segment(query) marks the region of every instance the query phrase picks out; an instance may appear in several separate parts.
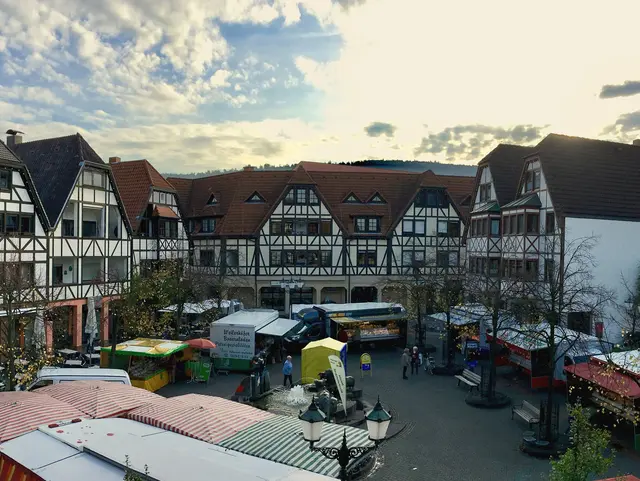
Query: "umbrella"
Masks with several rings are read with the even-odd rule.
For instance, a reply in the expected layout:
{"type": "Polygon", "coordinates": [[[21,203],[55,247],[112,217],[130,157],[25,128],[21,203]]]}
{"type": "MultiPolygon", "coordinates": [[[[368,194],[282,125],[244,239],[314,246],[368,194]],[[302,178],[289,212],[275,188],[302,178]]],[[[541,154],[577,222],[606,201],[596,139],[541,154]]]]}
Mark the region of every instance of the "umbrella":
{"type": "Polygon", "coordinates": [[[81,411],[87,416],[93,418],[105,418],[116,417],[146,404],[163,400],[163,397],[140,388],[113,382],[99,381],[75,381],[70,383],[61,383],[48,386],[38,389],[38,393],[45,394],[57,400],[65,402],[81,411]]]}
{"type": "Polygon", "coordinates": [[[197,349],[212,349],[217,347],[215,343],[214,343],[208,339],[204,338],[198,338],[200,339],[195,339],[187,340],[186,343],[191,347],[197,349]]]}
{"type": "Polygon", "coordinates": [[[211,443],[215,443],[234,435],[238,432],[261,421],[274,417],[272,413],[221,398],[210,396],[192,394],[167,399],[141,407],[128,413],[127,417],[137,421],[211,443]]]}
{"type": "Polygon", "coordinates": [[[83,412],[64,402],[53,398],[47,395],[33,392],[17,392],[0,392],[0,443],[4,442],[36,429],[42,425],[61,421],[88,417],[83,412]]]}

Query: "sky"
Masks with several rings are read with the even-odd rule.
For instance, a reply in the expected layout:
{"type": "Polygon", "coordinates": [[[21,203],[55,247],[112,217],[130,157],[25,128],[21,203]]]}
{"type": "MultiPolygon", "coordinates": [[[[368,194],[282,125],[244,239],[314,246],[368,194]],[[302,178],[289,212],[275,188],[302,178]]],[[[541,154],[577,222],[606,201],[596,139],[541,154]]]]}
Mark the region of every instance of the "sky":
{"type": "Polygon", "coordinates": [[[0,128],[25,131],[24,141],[81,133],[103,158],[148,159],[162,172],[183,173],[266,164],[276,165],[310,161],[349,161],[376,158],[476,163],[498,143],[534,144],[550,132],[628,142],[640,136],[640,53],[637,46],[640,4],[637,0],[611,0],[606,4],[571,0],[524,2],[508,0],[460,1],[402,0],[69,0],[0,0],[0,128]]]}

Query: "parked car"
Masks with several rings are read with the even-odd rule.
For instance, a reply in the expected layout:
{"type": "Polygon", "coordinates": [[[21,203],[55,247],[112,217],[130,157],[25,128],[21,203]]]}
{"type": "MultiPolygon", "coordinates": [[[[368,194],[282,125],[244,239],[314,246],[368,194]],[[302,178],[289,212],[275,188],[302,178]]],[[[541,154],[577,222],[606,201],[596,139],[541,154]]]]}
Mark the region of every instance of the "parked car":
{"type": "Polygon", "coordinates": [[[110,382],[114,382],[127,385],[131,385],[131,381],[127,372],[119,369],[105,369],[101,368],[83,369],[48,367],[39,370],[33,382],[26,387],[27,392],[45,386],[65,382],[94,380],[110,382]]]}

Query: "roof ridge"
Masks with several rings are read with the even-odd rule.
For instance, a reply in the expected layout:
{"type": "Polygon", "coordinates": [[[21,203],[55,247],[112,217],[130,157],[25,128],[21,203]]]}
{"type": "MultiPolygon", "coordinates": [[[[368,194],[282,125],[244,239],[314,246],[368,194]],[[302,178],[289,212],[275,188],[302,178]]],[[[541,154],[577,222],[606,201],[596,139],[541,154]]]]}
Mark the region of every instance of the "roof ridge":
{"type": "Polygon", "coordinates": [[[38,142],[50,141],[54,140],[67,139],[74,137],[80,133],[75,133],[77,134],[65,135],[67,136],[53,137],[47,137],[49,138],[31,140],[26,142],[22,142],[16,145],[23,145],[30,144],[38,142]]]}

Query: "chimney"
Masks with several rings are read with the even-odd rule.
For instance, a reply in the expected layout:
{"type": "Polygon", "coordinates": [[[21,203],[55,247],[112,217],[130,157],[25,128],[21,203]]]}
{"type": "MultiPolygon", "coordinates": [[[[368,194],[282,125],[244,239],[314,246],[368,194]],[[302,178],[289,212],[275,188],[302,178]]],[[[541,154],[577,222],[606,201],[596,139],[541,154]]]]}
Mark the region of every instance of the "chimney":
{"type": "Polygon", "coordinates": [[[113,164],[120,163],[121,159],[120,157],[109,157],[109,164],[113,164]]]}
{"type": "Polygon", "coordinates": [[[250,172],[254,170],[254,167],[250,165],[243,167],[243,171],[248,172],[250,172]]]}
{"type": "Polygon", "coordinates": [[[22,132],[9,129],[11,130],[7,130],[7,146],[12,149],[14,149],[16,145],[21,144],[22,142],[22,132]]]}
{"type": "Polygon", "coordinates": [[[637,139],[633,140],[632,144],[635,146],[640,146],[640,139],[637,139]]]}

